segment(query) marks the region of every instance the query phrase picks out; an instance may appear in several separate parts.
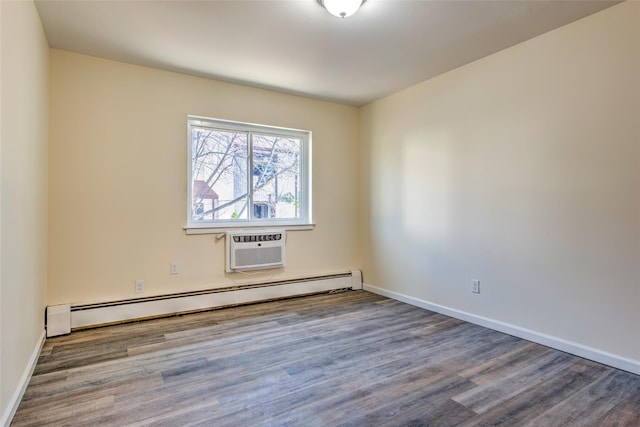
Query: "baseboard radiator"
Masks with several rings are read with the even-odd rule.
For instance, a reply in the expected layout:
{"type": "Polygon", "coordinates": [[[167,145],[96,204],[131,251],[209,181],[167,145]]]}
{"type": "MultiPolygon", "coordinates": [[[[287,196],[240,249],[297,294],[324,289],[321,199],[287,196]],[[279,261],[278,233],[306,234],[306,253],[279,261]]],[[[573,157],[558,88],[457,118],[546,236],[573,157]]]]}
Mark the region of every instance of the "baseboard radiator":
{"type": "Polygon", "coordinates": [[[47,308],[47,337],[61,335],[70,331],[151,318],[162,317],[266,301],[333,291],[341,289],[362,289],[362,274],[358,269],[350,272],[260,283],[240,285],[214,289],[116,301],[93,304],[70,305],[66,311],[63,306],[51,306],[47,308]],[[60,314],[67,312],[69,316],[60,314]]]}

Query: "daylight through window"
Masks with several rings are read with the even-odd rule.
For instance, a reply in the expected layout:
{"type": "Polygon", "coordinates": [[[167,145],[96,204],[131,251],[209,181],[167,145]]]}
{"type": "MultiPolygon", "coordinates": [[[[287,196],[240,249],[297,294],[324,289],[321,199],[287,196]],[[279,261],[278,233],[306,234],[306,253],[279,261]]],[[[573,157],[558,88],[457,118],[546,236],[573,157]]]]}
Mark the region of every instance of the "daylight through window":
{"type": "Polygon", "coordinates": [[[310,132],[195,117],[188,118],[190,159],[188,225],[193,227],[271,225],[295,225],[310,224],[310,132]]]}

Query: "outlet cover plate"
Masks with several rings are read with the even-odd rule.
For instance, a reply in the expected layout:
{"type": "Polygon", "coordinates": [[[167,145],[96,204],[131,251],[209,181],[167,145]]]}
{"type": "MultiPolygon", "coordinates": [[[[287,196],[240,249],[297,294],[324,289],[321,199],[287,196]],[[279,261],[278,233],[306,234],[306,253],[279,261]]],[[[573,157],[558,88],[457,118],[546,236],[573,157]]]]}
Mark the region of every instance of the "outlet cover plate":
{"type": "Polygon", "coordinates": [[[476,279],[475,278],[472,282],[472,292],[478,294],[480,293],[480,280],[476,279]]]}

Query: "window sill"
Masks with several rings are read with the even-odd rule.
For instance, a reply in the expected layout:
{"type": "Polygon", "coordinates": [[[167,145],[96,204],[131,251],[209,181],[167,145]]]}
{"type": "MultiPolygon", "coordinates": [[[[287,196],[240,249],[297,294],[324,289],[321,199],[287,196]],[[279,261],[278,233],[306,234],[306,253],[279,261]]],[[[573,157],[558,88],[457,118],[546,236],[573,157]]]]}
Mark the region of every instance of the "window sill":
{"type": "Polygon", "coordinates": [[[245,224],[243,227],[242,225],[236,226],[213,226],[209,225],[203,226],[187,226],[183,227],[186,235],[215,234],[219,234],[234,230],[249,229],[283,229],[287,231],[313,230],[316,224],[285,225],[277,224],[251,225],[245,224]]]}

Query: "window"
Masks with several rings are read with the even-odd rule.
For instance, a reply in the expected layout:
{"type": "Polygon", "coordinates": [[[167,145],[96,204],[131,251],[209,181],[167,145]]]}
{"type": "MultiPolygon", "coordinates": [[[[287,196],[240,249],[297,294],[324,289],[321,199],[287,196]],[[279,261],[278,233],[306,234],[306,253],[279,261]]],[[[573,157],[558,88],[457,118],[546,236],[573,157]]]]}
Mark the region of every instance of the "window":
{"type": "Polygon", "coordinates": [[[189,150],[188,228],[302,225],[311,224],[310,200],[310,146],[311,132],[188,116],[189,150]]]}

